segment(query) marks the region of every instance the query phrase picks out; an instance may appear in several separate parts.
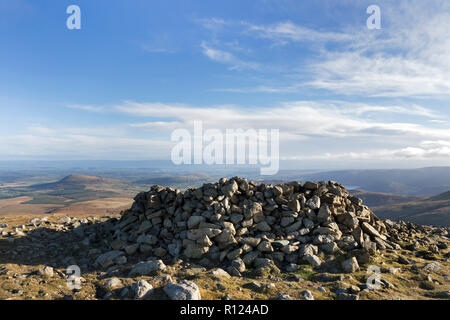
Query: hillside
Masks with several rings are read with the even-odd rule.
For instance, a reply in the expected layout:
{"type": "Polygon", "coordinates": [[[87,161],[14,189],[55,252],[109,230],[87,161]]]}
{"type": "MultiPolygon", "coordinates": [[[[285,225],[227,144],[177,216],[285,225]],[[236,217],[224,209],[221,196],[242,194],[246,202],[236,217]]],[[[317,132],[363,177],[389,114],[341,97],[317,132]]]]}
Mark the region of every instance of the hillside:
{"type": "Polygon", "coordinates": [[[61,212],[47,217],[42,215],[19,220],[16,215],[0,216],[0,299],[35,299],[174,300],[302,300],[449,299],[449,229],[382,220],[375,216],[360,199],[352,195],[338,182],[292,182],[274,185],[253,182],[244,178],[234,177],[183,191],[154,185],[149,191],[138,193],[123,212],[113,208],[106,216],[91,216],[92,212],[72,216],[73,212],[61,212]],[[68,285],[69,265],[79,265],[82,279],[77,288],[68,285]],[[374,266],[380,267],[374,279],[374,266]]]}
{"type": "Polygon", "coordinates": [[[83,186],[86,187],[94,185],[112,185],[116,184],[123,185],[126,183],[119,180],[104,178],[96,176],[92,176],[83,174],[72,174],[65,177],[58,181],[50,183],[32,185],[31,188],[35,189],[58,188],[71,188],[79,186],[83,186]]]}
{"type": "Polygon", "coordinates": [[[429,200],[433,201],[450,200],[450,191],[446,192],[445,192],[439,195],[429,198],[429,200]]]}
{"type": "Polygon", "coordinates": [[[375,192],[371,192],[362,190],[351,190],[350,193],[362,199],[367,206],[372,207],[383,205],[397,204],[402,203],[416,201],[423,199],[426,199],[426,197],[411,196],[395,194],[375,192]]]}
{"type": "Polygon", "coordinates": [[[413,222],[418,224],[442,226],[450,227],[450,192],[446,192],[439,195],[427,198],[394,204],[384,204],[372,206],[371,208],[377,216],[383,219],[402,220],[413,222]]]}
{"type": "MultiPolygon", "coordinates": [[[[67,206],[79,202],[88,201],[106,198],[131,198],[140,188],[128,184],[119,180],[100,177],[82,174],[71,174],[57,181],[46,183],[40,183],[27,186],[4,188],[0,190],[0,199],[8,199],[26,197],[30,197],[32,199],[21,203],[27,205],[54,205],[55,208],[62,205],[67,206]]],[[[2,211],[2,214],[7,213],[2,211]]],[[[27,212],[30,210],[27,208],[27,212]]]]}

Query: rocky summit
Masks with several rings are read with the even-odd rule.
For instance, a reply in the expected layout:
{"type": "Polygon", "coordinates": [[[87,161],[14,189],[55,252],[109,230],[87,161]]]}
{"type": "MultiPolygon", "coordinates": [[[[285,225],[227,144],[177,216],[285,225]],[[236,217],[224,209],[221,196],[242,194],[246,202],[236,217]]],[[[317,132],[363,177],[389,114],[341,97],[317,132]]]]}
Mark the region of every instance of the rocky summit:
{"type": "Polygon", "coordinates": [[[83,217],[55,216],[35,218],[26,223],[2,217],[0,227],[0,281],[4,284],[0,289],[0,299],[172,299],[176,300],[221,299],[333,299],[346,300],[369,299],[449,299],[450,286],[448,273],[450,269],[449,229],[378,219],[360,198],[350,195],[342,185],[334,181],[322,182],[289,182],[276,185],[252,182],[244,178],[234,177],[183,191],[154,185],[149,191],[137,194],[131,208],[120,213],[102,217],[83,217]],[[71,286],[73,279],[68,271],[68,266],[80,268],[79,287],[71,286]]]}
{"type": "Polygon", "coordinates": [[[218,183],[205,184],[201,187],[183,191],[153,185],[149,192],[139,193],[130,209],[124,212],[122,217],[114,226],[112,250],[134,251],[155,256],[162,259],[179,258],[197,262],[204,267],[220,267],[236,277],[248,268],[279,270],[292,269],[294,265],[306,263],[326,271],[354,272],[379,250],[399,248],[394,232],[388,232],[392,225],[381,222],[359,198],[349,194],[343,186],[336,182],[293,182],[276,185],[257,184],[244,178],[235,177],[231,179],[222,178],[218,183]]]}

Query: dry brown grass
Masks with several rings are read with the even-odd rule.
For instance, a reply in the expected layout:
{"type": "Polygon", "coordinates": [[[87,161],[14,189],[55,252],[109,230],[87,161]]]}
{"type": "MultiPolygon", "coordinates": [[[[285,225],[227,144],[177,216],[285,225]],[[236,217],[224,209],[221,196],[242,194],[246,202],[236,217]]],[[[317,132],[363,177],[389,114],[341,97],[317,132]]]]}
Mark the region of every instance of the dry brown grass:
{"type": "Polygon", "coordinates": [[[73,216],[88,215],[97,215],[117,213],[123,210],[130,208],[133,202],[133,199],[127,198],[103,198],[99,199],[81,202],[58,208],[54,210],[53,214],[60,215],[69,215],[73,216]]]}

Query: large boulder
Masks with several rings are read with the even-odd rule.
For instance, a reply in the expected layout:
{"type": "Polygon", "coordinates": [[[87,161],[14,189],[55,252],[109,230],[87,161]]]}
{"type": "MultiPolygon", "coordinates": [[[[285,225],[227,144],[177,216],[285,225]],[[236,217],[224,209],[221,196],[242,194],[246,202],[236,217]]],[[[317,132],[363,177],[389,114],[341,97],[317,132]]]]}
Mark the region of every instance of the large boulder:
{"type": "Polygon", "coordinates": [[[169,283],[165,285],[163,289],[167,296],[172,300],[201,300],[201,295],[198,286],[194,283],[190,281],[186,280],[182,280],[178,283],[169,283]]]}
{"type": "Polygon", "coordinates": [[[135,265],[130,271],[128,276],[131,277],[154,274],[159,271],[163,271],[166,269],[166,265],[160,260],[149,260],[151,261],[140,262],[135,265]]]}

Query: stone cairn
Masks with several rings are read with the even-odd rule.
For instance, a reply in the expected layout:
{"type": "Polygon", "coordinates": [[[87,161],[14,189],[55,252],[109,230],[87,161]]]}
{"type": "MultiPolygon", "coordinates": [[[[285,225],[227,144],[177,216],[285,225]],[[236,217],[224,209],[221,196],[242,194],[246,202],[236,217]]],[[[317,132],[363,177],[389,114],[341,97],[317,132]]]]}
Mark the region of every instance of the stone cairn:
{"type": "Polygon", "coordinates": [[[244,178],[235,177],[230,179],[223,178],[217,183],[208,183],[198,188],[193,188],[183,191],[167,187],[154,186],[147,192],[142,192],[137,195],[131,208],[125,211],[114,227],[112,246],[114,250],[123,250],[131,255],[136,252],[155,256],[161,259],[180,259],[197,263],[206,267],[221,267],[237,277],[247,269],[271,268],[291,272],[299,268],[301,264],[309,264],[316,268],[331,272],[353,272],[359,270],[359,265],[369,262],[370,256],[380,250],[398,248],[397,244],[389,239],[387,230],[389,226],[376,217],[360,199],[351,195],[342,185],[336,182],[292,182],[275,185],[255,183],[244,178]]]}

